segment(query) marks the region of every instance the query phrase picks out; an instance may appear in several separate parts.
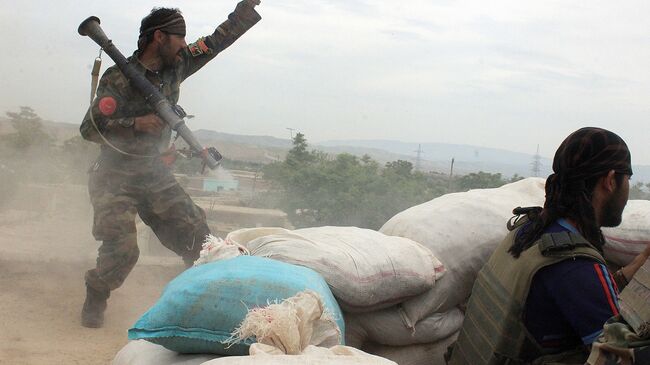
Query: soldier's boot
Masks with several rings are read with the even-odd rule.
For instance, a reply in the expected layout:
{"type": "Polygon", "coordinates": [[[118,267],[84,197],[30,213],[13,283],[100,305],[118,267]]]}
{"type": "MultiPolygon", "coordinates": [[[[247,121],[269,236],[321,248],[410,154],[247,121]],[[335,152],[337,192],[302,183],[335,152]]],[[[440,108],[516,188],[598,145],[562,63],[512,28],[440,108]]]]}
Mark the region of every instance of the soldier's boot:
{"type": "Polygon", "coordinates": [[[93,328],[98,328],[102,327],[104,320],[104,313],[107,307],[107,300],[110,295],[110,291],[103,292],[90,287],[91,286],[86,286],[86,296],[81,315],[81,322],[84,327],[93,328]]]}

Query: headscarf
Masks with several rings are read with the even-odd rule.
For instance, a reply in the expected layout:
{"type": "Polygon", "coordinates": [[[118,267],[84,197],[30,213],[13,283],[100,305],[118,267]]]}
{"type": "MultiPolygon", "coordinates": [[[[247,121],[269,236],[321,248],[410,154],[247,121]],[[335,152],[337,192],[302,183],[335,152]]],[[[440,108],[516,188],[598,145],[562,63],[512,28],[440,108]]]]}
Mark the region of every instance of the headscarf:
{"type": "Polygon", "coordinates": [[[565,139],[556,152],[553,162],[553,174],[549,177],[548,182],[555,180],[571,185],[578,184],[592,178],[602,175],[613,169],[618,174],[632,175],[631,156],[629,149],[621,137],[610,131],[601,128],[591,127],[585,127],[574,132],[565,139]]]}
{"type": "Polygon", "coordinates": [[[184,36],[186,35],[186,25],[183,17],[181,13],[178,9],[171,9],[162,8],[158,9],[154,9],[149,15],[142,19],[138,43],[139,49],[143,49],[145,45],[145,42],[148,36],[157,30],[160,30],[166,33],[184,36]],[[161,17],[160,14],[169,13],[161,17]]]}

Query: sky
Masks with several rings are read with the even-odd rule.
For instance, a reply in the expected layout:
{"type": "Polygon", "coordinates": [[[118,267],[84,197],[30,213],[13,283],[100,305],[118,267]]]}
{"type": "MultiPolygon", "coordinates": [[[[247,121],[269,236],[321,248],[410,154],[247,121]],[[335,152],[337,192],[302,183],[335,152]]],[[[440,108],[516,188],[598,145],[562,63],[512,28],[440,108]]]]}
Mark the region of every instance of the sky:
{"type": "MultiPolygon", "coordinates": [[[[272,136],[289,139],[289,127],[303,132],[310,142],[338,139],[388,139],[419,143],[435,142],[493,147],[534,154],[539,144],[540,154],[549,158],[566,135],[583,126],[600,126],[616,132],[629,143],[634,163],[650,165],[650,21],[650,2],[641,0],[613,1],[429,0],[263,0],[258,8],[262,21],[181,86],[180,106],[195,117],[187,122],[192,129],[209,129],[228,133],[272,136]]],[[[0,0],[0,43],[3,55],[0,59],[0,112],[15,111],[22,105],[31,106],[43,119],[79,124],[89,103],[91,66],[100,49],[91,39],[77,35],[77,25],[91,14],[100,17],[103,30],[123,54],[130,55],[135,48],[140,21],[154,6],[180,7],[188,25],[187,43],[212,32],[234,8],[235,1],[136,1],[0,0]]],[[[102,72],[113,62],[105,55],[102,72]]]]}

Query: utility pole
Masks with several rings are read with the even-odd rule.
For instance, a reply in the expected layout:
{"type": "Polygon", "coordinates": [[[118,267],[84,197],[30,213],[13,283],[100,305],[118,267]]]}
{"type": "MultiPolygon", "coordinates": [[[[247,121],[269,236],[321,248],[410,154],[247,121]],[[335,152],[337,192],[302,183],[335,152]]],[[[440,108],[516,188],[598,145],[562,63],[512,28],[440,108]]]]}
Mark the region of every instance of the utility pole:
{"type": "Polygon", "coordinates": [[[452,191],[453,173],[454,161],[455,161],[454,157],[452,157],[451,162],[449,178],[449,184],[448,191],[450,192],[452,191]]]}
{"type": "Polygon", "coordinates": [[[541,157],[539,153],[539,145],[538,143],[536,153],[533,158],[533,162],[531,164],[531,171],[533,176],[538,178],[541,172],[541,157]]]}
{"type": "Polygon", "coordinates": [[[421,157],[422,153],[424,153],[421,148],[421,144],[418,144],[418,148],[415,152],[417,153],[416,158],[415,170],[418,171],[422,170],[421,169],[421,157]]]}
{"type": "Polygon", "coordinates": [[[288,127],[286,129],[290,131],[290,139],[293,140],[293,131],[297,130],[296,129],[288,127]]]}

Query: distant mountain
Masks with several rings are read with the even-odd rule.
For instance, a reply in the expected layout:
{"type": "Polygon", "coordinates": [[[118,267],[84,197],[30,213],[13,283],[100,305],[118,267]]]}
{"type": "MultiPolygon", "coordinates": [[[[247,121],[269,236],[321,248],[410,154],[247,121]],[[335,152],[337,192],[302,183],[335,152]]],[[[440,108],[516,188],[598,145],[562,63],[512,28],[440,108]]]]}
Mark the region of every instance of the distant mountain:
{"type": "MultiPolygon", "coordinates": [[[[501,149],[455,144],[433,143],[421,143],[420,169],[424,171],[433,171],[449,174],[451,159],[454,158],[454,175],[481,171],[493,173],[500,173],[507,177],[517,174],[521,176],[531,176],[534,155],[501,149]]],[[[262,163],[268,163],[283,159],[293,143],[289,140],[269,136],[239,135],[200,129],[194,132],[197,139],[207,146],[216,146],[226,158],[262,163]]],[[[400,159],[416,163],[418,144],[391,140],[330,140],[313,144],[312,148],[331,154],[348,153],[360,156],[367,154],[382,164],[400,159]]],[[[43,121],[44,129],[60,143],[69,138],[79,135],[78,124],[43,121]]],[[[635,165],[633,182],[638,181],[650,182],[650,165],[635,165]]],[[[550,158],[540,157],[540,176],[547,176],[551,171],[552,162],[550,158]]],[[[13,129],[8,119],[0,117],[0,134],[12,133],[13,129]]]]}
{"type": "MultiPolygon", "coordinates": [[[[79,124],[56,122],[46,120],[42,120],[43,130],[56,140],[54,141],[59,143],[75,136],[80,136],[79,131],[79,124]]],[[[10,120],[6,118],[0,118],[0,134],[7,134],[15,132],[10,120]]]]}
{"type": "MultiPolygon", "coordinates": [[[[517,174],[521,176],[531,176],[534,155],[500,149],[465,145],[437,143],[424,143],[420,144],[389,140],[332,140],[330,141],[319,142],[319,146],[324,146],[330,149],[357,154],[364,148],[372,150],[382,150],[399,155],[402,159],[410,161],[416,164],[418,147],[420,150],[420,166],[422,170],[432,170],[445,173],[450,173],[452,157],[454,161],[454,174],[461,174],[480,171],[495,173],[500,173],[507,177],[517,174]]],[[[540,177],[549,174],[552,163],[550,159],[541,156],[540,161],[540,177]]]]}
{"type": "Polygon", "coordinates": [[[288,139],[284,139],[268,136],[261,136],[241,135],[225,133],[201,129],[193,132],[198,139],[217,141],[223,141],[231,143],[236,143],[267,147],[281,148],[290,149],[292,146],[292,141],[288,139]]]}
{"type": "MultiPolygon", "coordinates": [[[[500,173],[507,177],[516,174],[527,177],[532,175],[532,164],[534,160],[534,155],[501,149],[464,145],[437,143],[421,143],[421,150],[420,165],[422,170],[431,170],[444,173],[449,173],[452,158],[454,158],[454,174],[464,174],[481,171],[493,173],[500,173]]],[[[323,149],[329,152],[341,153],[345,152],[357,155],[361,155],[365,153],[378,160],[384,162],[395,160],[395,157],[415,163],[419,144],[390,140],[331,140],[318,143],[315,148],[323,149]]],[[[650,182],[650,165],[633,165],[634,173],[633,182],[637,181],[650,182]]],[[[552,160],[546,157],[540,157],[540,176],[548,176],[552,171],[552,160]]]]}
{"type": "MultiPolygon", "coordinates": [[[[419,144],[390,140],[332,140],[317,143],[323,146],[337,147],[345,146],[364,147],[383,150],[402,155],[415,156],[420,144],[422,153],[422,158],[432,161],[449,161],[453,158],[458,161],[475,162],[494,162],[514,164],[528,164],[532,162],[533,155],[529,154],[500,149],[457,144],[433,143],[425,143],[419,144]]],[[[550,163],[550,159],[546,158],[542,158],[542,164],[550,163]]]]}

